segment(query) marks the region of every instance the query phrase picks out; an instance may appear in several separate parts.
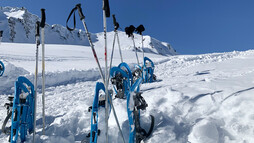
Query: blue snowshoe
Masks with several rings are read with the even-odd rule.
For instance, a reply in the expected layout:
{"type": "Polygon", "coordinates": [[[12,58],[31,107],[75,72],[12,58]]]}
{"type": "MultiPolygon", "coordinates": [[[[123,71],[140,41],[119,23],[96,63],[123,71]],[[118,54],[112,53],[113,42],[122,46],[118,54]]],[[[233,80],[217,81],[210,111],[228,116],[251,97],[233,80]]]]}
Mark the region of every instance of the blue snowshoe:
{"type": "Polygon", "coordinates": [[[33,129],[34,111],[34,87],[32,83],[26,78],[21,76],[18,79],[15,83],[15,93],[13,101],[12,113],[12,117],[11,120],[12,121],[11,128],[11,132],[10,139],[11,143],[16,143],[18,139],[18,135],[20,135],[20,139],[22,143],[23,142],[26,141],[26,137],[27,133],[32,133],[34,128],[33,129]]]}
{"type": "MultiPolygon", "coordinates": [[[[96,83],[95,94],[94,99],[92,107],[90,107],[91,115],[91,131],[89,135],[86,137],[90,137],[90,143],[97,143],[97,141],[100,142],[104,142],[99,140],[101,139],[105,139],[102,137],[99,138],[99,136],[103,136],[105,134],[100,132],[102,132],[103,131],[99,130],[99,122],[101,127],[101,124],[104,128],[104,125],[102,125],[104,122],[105,114],[105,110],[101,110],[104,109],[105,109],[105,87],[103,83],[99,82],[96,83]],[[101,95],[104,94],[104,97],[101,95]]],[[[108,100],[109,106],[109,115],[111,110],[111,105],[109,101],[108,100]]],[[[111,94],[110,97],[111,99],[111,94]]],[[[109,93],[110,95],[110,92],[109,93]]]]}
{"type": "Polygon", "coordinates": [[[149,57],[144,57],[144,61],[143,64],[144,62],[143,69],[143,82],[146,83],[150,83],[155,81],[156,80],[156,76],[154,74],[154,64],[151,59],[147,58],[149,57]]]}
{"type": "Polygon", "coordinates": [[[141,95],[141,92],[139,92],[139,87],[142,82],[142,78],[140,76],[140,78],[136,80],[136,81],[131,87],[127,97],[127,108],[129,124],[129,143],[139,143],[144,140],[151,135],[152,132],[154,127],[154,116],[150,115],[151,119],[151,125],[149,131],[147,132],[141,127],[140,122],[140,110],[145,110],[148,105],[144,99],[141,95]]]}
{"type": "Polygon", "coordinates": [[[114,90],[116,93],[116,98],[126,99],[127,95],[127,93],[129,90],[133,81],[132,79],[132,75],[131,71],[129,67],[126,63],[120,63],[118,67],[114,67],[110,69],[110,72],[111,82],[113,86],[114,90]]]}
{"type": "Polygon", "coordinates": [[[3,74],[5,69],[3,62],[0,61],[0,78],[3,74]]]}

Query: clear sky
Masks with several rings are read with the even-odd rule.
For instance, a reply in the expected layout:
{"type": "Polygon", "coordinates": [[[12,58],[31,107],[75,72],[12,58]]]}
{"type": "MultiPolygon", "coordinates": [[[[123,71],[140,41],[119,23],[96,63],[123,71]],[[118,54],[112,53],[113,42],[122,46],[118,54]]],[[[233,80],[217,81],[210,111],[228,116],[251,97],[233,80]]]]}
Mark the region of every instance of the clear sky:
{"type": "MultiPolygon", "coordinates": [[[[254,0],[109,0],[111,10],[111,14],[115,14],[118,22],[123,30],[127,26],[132,25],[136,26],[143,24],[146,29],[144,33],[162,41],[168,42],[181,54],[197,54],[217,52],[226,52],[236,50],[240,51],[254,48],[254,0]]],[[[25,7],[32,13],[40,16],[40,9],[45,7],[46,11],[47,23],[52,24],[61,24],[65,26],[65,23],[68,15],[71,10],[77,3],[81,3],[89,31],[93,33],[103,31],[102,18],[102,0],[0,0],[0,6],[8,6],[25,7]]],[[[108,31],[113,30],[112,17],[107,21],[108,25],[108,31]]],[[[78,28],[83,28],[80,21],[77,19],[78,28]]]]}

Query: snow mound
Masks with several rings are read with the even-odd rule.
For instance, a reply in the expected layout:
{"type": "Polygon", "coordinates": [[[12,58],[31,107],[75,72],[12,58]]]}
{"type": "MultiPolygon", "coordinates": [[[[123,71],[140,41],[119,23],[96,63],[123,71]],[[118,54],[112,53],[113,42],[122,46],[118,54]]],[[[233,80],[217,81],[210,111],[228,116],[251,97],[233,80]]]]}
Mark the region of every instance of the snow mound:
{"type": "Polygon", "coordinates": [[[7,94],[11,94],[15,91],[13,90],[14,86],[14,82],[18,79],[17,78],[22,75],[29,74],[29,72],[23,68],[21,67],[17,67],[14,65],[8,62],[4,61],[3,62],[5,66],[5,71],[2,77],[0,77],[0,95],[7,94]]]}
{"type": "Polygon", "coordinates": [[[216,124],[212,121],[208,120],[203,120],[199,122],[193,127],[193,128],[191,133],[188,138],[191,143],[218,143],[219,141],[219,132],[218,132],[216,124]]]}
{"type": "MultiPolygon", "coordinates": [[[[86,70],[80,70],[72,69],[72,70],[57,72],[46,72],[45,75],[45,84],[47,87],[65,85],[80,82],[91,81],[95,81],[99,79],[100,78],[99,71],[94,69],[86,70]]],[[[38,75],[38,86],[41,87],[42,80],[42,76],[40,72],[38,75]]],[[[32,74],[25,76],[32,81],[33,81],[34,77],[34,75],[32,74]]]]}

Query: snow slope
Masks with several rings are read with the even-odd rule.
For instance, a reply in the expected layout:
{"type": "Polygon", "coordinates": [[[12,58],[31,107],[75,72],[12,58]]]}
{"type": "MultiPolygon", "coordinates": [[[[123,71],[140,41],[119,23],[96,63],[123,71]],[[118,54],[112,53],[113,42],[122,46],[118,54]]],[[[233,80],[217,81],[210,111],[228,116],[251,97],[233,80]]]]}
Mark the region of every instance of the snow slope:
{"type": "MultiPolygon", "coordinates": [[[[149,105],[146,111],[141,111],[141,119],[143,127],[148,128],[149,124],[149,114],[155,115],[155,127],[152,136],[146,140],[146,143],[162,142],[167,143],[254,143],[254,113],[253,109],[254,93],[254,50],[240,52],[218,53],[199,55],[181,55],[168,57],[150,53],[145,54],[155,62],[155,73],[158,78],[157,82],[142,85],[141,90],[145,99],[149,105]]],[[[87,110],[93,101],[93,96],[96,82],[101,80],[90,50],[90,47],[66,45],[46,45],[46,135],[42,137],[41,98],[41,94],[40,87],[38,97],[37,132],[36,141],[39,143],[55,143],[59,142],[64,143],[80,143],[81,140],[85,139],[90,129],[90,114],[87,110]]],[[[7,100],[7,96],[13,93],[13,83],[19,75],[23,75],[33,81],[35,61],[35,48],[33,44],[24,44],[2,43],[0,46],[0,59],[6,66],[6,70],[4,76],[0,78],[0,121],[1,125],[6,115],[6,110],[3,106],[7,100]]],[[[128,139],[128,123],[125,100],[115,99],[113,101],[125,138],[128,139]]],[[[110,142],[115,143],[122,142],[112,113],[109,120],[109,134],[110,142]]],[[[124,50],[124,61],[133,66],[136,62],[134,52],[130,50],[124,50]]],[[[8,136],[2,134],[0,129],[0,143],[8,143],[8,136]]],[[[113,65],[117,65],[120,61],[118,50],[116,50],[113,65]]],[[[103,66],[103,50],[97,48],[98,55],[103,66]]],[[[30,135],[27,142],[31,142],[32,135],[30,135]]],[[[140,57],[143,55],[139,52],[140,57]]]]}

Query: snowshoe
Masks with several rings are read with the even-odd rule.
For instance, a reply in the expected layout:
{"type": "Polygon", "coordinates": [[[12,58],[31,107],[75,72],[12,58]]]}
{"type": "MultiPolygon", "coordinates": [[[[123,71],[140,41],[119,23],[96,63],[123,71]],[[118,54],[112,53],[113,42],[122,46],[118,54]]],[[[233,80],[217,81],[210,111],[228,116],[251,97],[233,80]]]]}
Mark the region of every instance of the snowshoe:
{"type": "Polygon", "coordinates": [[[13,101],[12,111],[11,126],[11,131],[10,139],[11,143],[16,143],[18,138],[18,134],[20,137],[21,142],[27,141],[26,140],[26,136],[28,132],[31,133],[33,132],[34,107],[34,87],[33,85],[27,78],[23,77],[19,77],[17,81],[15,83],[15,93],[13,101]]]}
{"type": "MultiPolygon", "coordinates": [[[[90,138],[90,143],[104,142],[102,141],[104,138],[105,132],[104,132],[99,129],[99,125],[102,127],[104,127],[105,113],[105,87],[103,83],[99,82],[96,83],[95,94],[93,104],[91,111],[91,130],[90,134],[87,135],[88,138],[90,138]],[[101,133],[102,132],[104,133],[101,133]]],[[[110,115],[111,107],[110,103],[108,100],[109,104],[109,113],[110,115]]],[[[111,97],[110,93],[111,94],[109,91],[110,99],[111,97]]]]}
{"type": "Polygon", "coordinates": [[[150,136],[153,130],[154,124],[154,118],[151,114],[151,125],[149,130],[147,133],[140,125],[140,110],[145,110],[147,106],[148,106],[146,102],[139,91],[139,87],[142,82],[142,78],[140,76],[140,78],[136,80],[136,82],[132,85],[129,93],[127,97],[127,108],[129,123],[129,143],[139,143],[145,139],[149,136],[150,136]]]}
{"type": "Polygon", "coordinates": [[[146,83],[150,83],[156,80],[156,75],[154,75],[154,64],[151,59],[147,58],[149,57],[144,57],[144,61],[143,64],[144,62],[143,69],[143,77],[144,81],[142,82],[146,83]]]}
{"type": "Polygon", "coordinates": [[[0,61],[0,78],[3,74],[5,69],[3,62],[0,61]]]}

